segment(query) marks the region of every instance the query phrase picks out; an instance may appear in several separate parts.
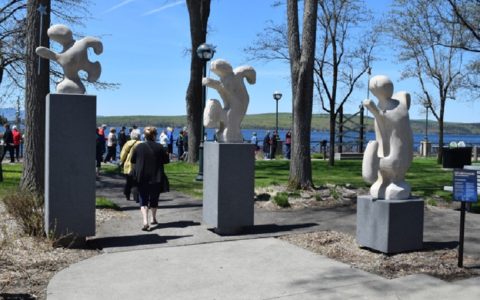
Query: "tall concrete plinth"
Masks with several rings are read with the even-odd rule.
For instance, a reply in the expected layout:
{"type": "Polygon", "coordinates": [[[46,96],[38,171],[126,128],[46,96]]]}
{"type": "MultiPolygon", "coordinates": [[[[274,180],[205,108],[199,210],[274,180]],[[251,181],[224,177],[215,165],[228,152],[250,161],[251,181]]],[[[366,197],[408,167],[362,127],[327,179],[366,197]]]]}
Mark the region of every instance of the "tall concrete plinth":
{"type": "Polygon", "coordinates": [[[253,226],[254,222],[254,184],[255,146],[252,144],[240,144],[207,142],[204,146],[203,217],[203,222],[216,228],[215,231],[220,234],[235,234],[241,232],[243,228],[253,226]]]}
{"type": "Polygon", "coordinates": [[[357,203],[357,243],[361,246],[369,248],[385,253],[396,253],[423,249],[424,202],[423,199],[418,198],[406,200],[375,200],[370,196],[358,196],[357,203]]]}
{"type": "Polygon", "coordinates": [[[45,158],[45,229],[47,233],[54,233],[56,237],[68,236],[75,239],[95,235],[95,147],[96,111],[96,96],[75,94],[48,94],[46,100],[46,145],[45,158]]]}

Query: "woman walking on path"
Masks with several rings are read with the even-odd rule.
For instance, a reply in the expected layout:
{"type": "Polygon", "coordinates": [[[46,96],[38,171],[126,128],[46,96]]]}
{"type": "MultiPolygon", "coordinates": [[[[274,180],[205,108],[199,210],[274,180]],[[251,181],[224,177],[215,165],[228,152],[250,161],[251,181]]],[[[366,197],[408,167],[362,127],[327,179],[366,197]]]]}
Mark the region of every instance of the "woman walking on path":
{"type": "Polygon", "coordinates": [[[152,220],[151,224],[157,224],[156,213],[158,206],[158,202],[162,187],[166,179],[164,171],[164,164],[169,163],[169,157],[167,152],[161,145],[156,143],[157,129],[154,127],[145,127],[144,132],[145,142],[137,145],[133,152],[131,159],[131,163],[135,164],[134,173],[138,187],[140,206],[143,219],[142,231],[149,231],[148,216],[148,210],[150,207],[152,214],[152,220]]]}
{"type": "Polygon", "coordinates": [[[127,200],[130,200],[130,196],[133,191],[133,198],[137,203],[139,202],[138,195],[138,191],[135,185],[133,174],[134,165],[131,163],[131,159],[133,152],[137,145],[141,143],[140,140],[140,133],[137,131],[133,131],[130,136],[130,140],[126,142],[122,148],[120,155],[120,160],[123,166],[123,172],[126,177],[126,182],[124,188],[124,194],[127,200]]]}

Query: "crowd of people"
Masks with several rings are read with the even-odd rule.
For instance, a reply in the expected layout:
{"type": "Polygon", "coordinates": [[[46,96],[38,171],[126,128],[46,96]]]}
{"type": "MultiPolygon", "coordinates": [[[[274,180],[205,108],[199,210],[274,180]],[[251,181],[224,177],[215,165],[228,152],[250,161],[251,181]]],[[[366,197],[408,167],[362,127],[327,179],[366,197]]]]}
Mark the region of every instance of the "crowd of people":
{"type": "MultiPolygon", "coordinates": [[[[268,130],[263,139],[262,150],[264,159],[268,160],[275,159],[276,154],[280,139],[279,135],[275,129],[272,134],[268,130]]],[[[292,138],[290,129],[286,134],[283,145],[285,146],[285,151],[284,156],[287,160],[291,158],[291,144],[292,138]]],[[[250,142],[255,145],[256,152],[260,151],[259,141],[256,132],[253,132],[250,142]]]]}
{"type": "Polygon", "coordinates": [[[107,131],[107,125],[104,124],[96,129],[96,171],[98,177],[102,163],[117,163],[117,149],[119,153],[119,164],[125,177],[124,194],[128,201],[133,200],[139,203],[143,222],[142,230],[149,231],[151,225],[157,224],[156,214],[160,194],[169,190],[168,178],[165,173],[163,166],[172,159],[185,160],[188,154],[188,133],[185,127],[181,130],[175,139],[174,128],[168,127],[158,134],[156,127],[145,127],[142,132],[136,125],[128,130],[123,125],[117,135],[117,128],[112,127],[107,131]],[[177,155],[173,153],[175,143],[177,150],[177,155]],[[151,221],[149,224],[149,210],[151,214],[151,221]]]}

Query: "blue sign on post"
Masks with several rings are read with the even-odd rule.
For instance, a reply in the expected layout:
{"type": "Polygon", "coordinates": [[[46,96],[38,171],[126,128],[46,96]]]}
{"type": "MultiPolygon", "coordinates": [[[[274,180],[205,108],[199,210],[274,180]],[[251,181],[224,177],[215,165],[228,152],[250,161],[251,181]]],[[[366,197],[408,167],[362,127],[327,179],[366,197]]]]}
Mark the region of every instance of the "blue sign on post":
{"type": "Polygon", "coordinates": [[[453,201],[471,202],[475,202],[474,203],[478,201],[477,190],[477,170],[458,169],[454,169],[453,196],[453,201]]]}

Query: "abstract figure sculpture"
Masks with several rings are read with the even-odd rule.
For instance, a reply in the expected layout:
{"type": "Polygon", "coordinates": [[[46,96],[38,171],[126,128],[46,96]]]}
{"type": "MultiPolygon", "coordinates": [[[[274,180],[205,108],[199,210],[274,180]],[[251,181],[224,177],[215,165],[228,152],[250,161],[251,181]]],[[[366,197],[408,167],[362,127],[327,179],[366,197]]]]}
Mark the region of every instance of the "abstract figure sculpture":
{"type": "Polygon", "coordinates": [[[94,82],[100,77],[101,71],[101,66],[98,61],[93,63],[88,60],[88,55],[87,48],[92,47],[96,55],[103,53],[103,44],[99,39],[92,37],[86,37],[80,40],[75,41],[71,30],[65,25],[58,24],[50,27],[47,32],[49,37],[63,46],[62,53],[56,53],[45,47],[37,47],[36,52],[41,57],[57,62],[63,68],[64,74],[64,78],[57,86],[56,93],[71,94],[85,94],[85,88],[78,74],[79,70],[84,70],[88,75],[87,81],[94,82]]]}
{"type": "Polygon", "coordinates": [[[393,95],[393,84],[388,77],[381,75],[372,78],[369,83],[369,89],[378,98],[378,107],[372,100],[368,99],[364,100],[363,105],[372,113],[375,118],[375,128],[376,140],[368,143],[364,155],[362,169],[362,174],[365,181],[373,184],[370,189],[371,196],[376,199],[397,200],[409,199],[411,188],[405,181],[405,175],[412,162],[413,156],[413,136],[409,121],[410,95],[405,92],[399,92],[393,95]]]}
{"type": "Polygon", "coordinates": [[[245,77],[250,84],[255,84],[256,80],[256,73],[252,66],[241,66],[233,69],[229,62],[221,59],[217,59],[211,63],[211,70],[219,77],[220,81],[209,78],[203,78],[203,85],[216,89],[220,95],[224,104],[223,108],[218,100],[214,99],[208,100],[204,112],[204,126],[208,128],[217,128],[216,137],[218,142],[233,143],[243,143],[243,137],[240,130],[241,123],[246,113],[249,101],[249,96],[243,78],[245,77]]]}

